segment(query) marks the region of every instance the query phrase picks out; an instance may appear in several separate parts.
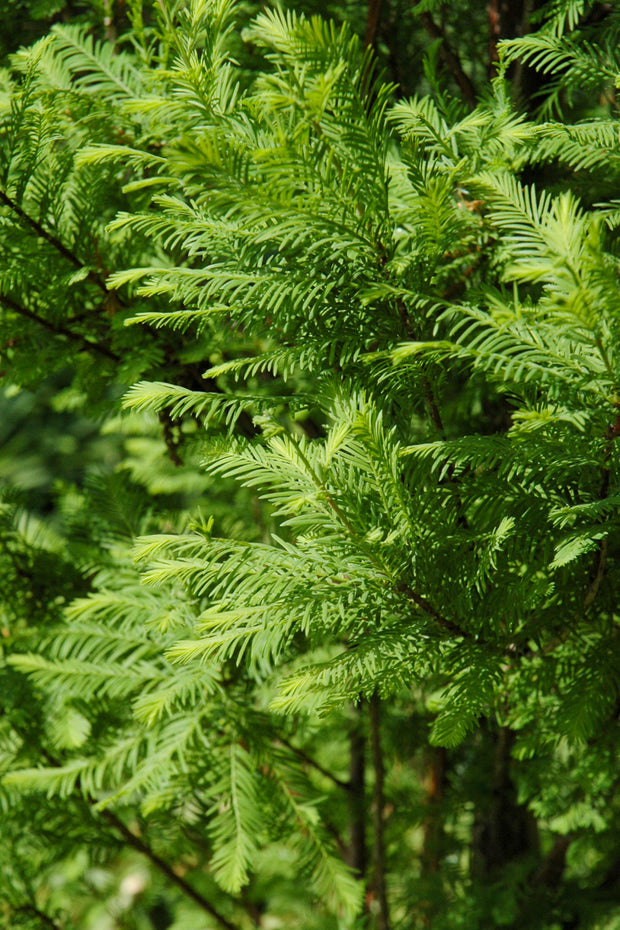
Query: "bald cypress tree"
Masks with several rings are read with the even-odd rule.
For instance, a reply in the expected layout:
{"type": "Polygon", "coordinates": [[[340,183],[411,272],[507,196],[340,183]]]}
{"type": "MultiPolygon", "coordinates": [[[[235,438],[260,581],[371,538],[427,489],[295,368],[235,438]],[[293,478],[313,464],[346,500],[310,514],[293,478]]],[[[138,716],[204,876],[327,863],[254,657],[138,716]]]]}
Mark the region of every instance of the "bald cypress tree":
{"type": "Polygon", "coordinates": [[[451,96],[455,73],[432,45],[425,66],[431,96],[401,97],[351,27],[271,8],[252,18],[232,0],[160,3],[152,21],[132,2],[130,30],[116,47],[78,25],[62,25],[14,59],[1,111],[0,327],[6,399],[50,385],[51,407],[101,430],[81,469],[50,482],[46,505],[35,507],[13,468],[1,504],[2,640],[0,747],[4,926],[404,928],[615,927],[619,906],[615,772],[618,706],[618,208],[616,12],[573,3],[547,4],[527,35],[499,43],[497,73],[482,94],[451,96]],[[510,87],[517,63],[543,76],[538,117],[510,87]]]}

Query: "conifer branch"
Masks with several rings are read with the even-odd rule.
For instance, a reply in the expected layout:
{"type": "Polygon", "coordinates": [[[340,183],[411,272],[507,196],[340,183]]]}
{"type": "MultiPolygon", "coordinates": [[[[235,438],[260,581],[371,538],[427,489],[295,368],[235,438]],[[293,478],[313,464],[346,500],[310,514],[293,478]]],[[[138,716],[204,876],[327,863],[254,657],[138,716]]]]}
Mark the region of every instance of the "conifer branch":
{"type": "MultiPolygon", "coordinates": [[[[446,438],[444,426],[440,411],[436,400],[430,380],[424,371],[422,371],[421,378],[421,382],[424,399],[427,406],[432,423],[442,439],[446,438]]],[[[397,307],[402,329],[403,335],[406,339],[415,340],[417,337],[411,322],[407,308],[403,300],[399,299],[397,302],[397,307]]]]}
{"type": "MultiPolygon", "coordinates": [[[[596,598],[605,574],[608,547],[607,539],[603,538],[598,546],[591,575],[591,579],[585,594],[583,604],[584,610],[588,609],[596,598]]],[[[604,500],[609,494],[611,476],[610,471],[610,461],[612,450],[612,445],[620,436],[620,412],[618,412],[613,423],[609,425],[606,435],[606,444],[603,458],[602,479],[599,495],[599,500],[604,500]]],[[[616,402],[614,406],[618,409],[620,402],[616,402]]]]}
{"type": "Polygon", "coordinates": [[[434,396],[433,390],[429,379],[426,374],[422,374],[421,381],[425,400],[428,407],[432,423],[442,439],[446,439],[445,429],[439,408],[434,396]]]}
{"type": "Polygon", "coordinates": [[[62,930],[62,927],[52,919],[49,915],[33,904],[28,904],[17,907],[14,911],[15,914],[23,913],[23,914],[32,916],[36,919],[43,925],[50,930],[62,930]]]}
{"type": "Polygon", "coordinates": [[[366,549],[368,557],[375,567],[388,576],[395,583],[395,587],[429,616],[440,626],[453,635],[467,637],[466,633],[454,622],[443,617],[424,596],[420,595],[404,582],[395,581],[390,576],[382,562],[371,552],[367,550],[351,522],[334,499],[324,482],[317,474],[308,458],[300,447],[296,446],[299,455],[312,477],[318,489],[323,493],[328,504],[350,535],[362,549],[366,549]]]}
{"type": "Polygon", "coordinates": [[[120,357],[108,347],[93,341],[61,325],[53,323],[9,297],[0,293],[0,303],[6,307],[24,318],[28,319],[58,336],[62,336],[80,344],[83,348],[100,354],[115,362],[120,362],[120,357]]]}
{"type": "MultiPolygon", "coordinates": [[[[85,267],[85,263],[80,260],[77,255],[68,248],[55,236],[47,230],[36,220],[23,210],[21,206],[0,189],[0,201],[13,211],[25,225],[29,226],[38,236],[46,241],[61,255],[76,268],[81,269],[85,267]]],[[[87,280],[94,284],[105,294],[111,293],[102,277],[96,271],[88,270],[87,280]]]]}
{"type": "Polygon", "coordinates": [[[426,814],[423,824],[423,846],[421,856],[421,865],[423,874],[432,874],[438,872],[440,865],[442,848],[445,833],[441,807],[447,785],[448,757],[445,747],[435,747],[430,747],[427,766],[426,807],[426,814]]]}
{"type": "Polygon", "coordinates": [[[118,816],[108,809],[104,809],[100,814],[125,840],[129,846],[141,853],[166,877],[181,890],[184,895],[191,900],[212,917],[218,925],[226,930],[239,930],[238,926],[230,921],[223,915],[198,891],[180,875],[174,869],[168,862],[163,859],[142,839],[131,831],[127,826],[118,816]]]}
{"type": "MultiPolygon", "coordinates": [[[[191,900],[212,917],[225,930],[241,930],[238,926],[219,913],[215,907],[196,889],[180,875],[175,871],[173,867],[153,850],[146,841],[130,830],[121,818],[108,808],[97,811],[94,806],[98,803],[96,799],[83,793],[76,793],[76,799],[85,806],[93,819],[103,818],[131,847],[145,856],[157,870],[181,890],[183,894],[191,900]]],[[[39,747],[41,755],[50,766],[57,768],[61,766],[61,762],[42,746],[39,747]]],[[[21,734],[21,739],[25,739],[25,735],[21,734]]],[[[15,731],[19,732],[18,728],[14,726],[15,731]]]]}
{"type": "Polygon", "coordinates": [[[283,736],[279,736],[278,741],[292,752],[299,758],[308,765],[313,768],[327,778],[338,787],[346,791],[351,791],[351,784],[340,779],[321,765],[316,760],[311,757],[302,749],[295,746],[283,736]]]}
{"type": "Polygon", "coordinates": [[[160,411],[158,417],[162,426],[164,442],[170,459],[175,466],[179,467],[183,465],[183,460],[180,454],[179,450],[182,445],[182,435],[181,427],[176,427],[171,416],[169,408],[160,411]],[[174,435],[175,427],[177,430],[178,436],[174,435]]]}
{"type": "Polygon", "coordinates": [[[532,884],[554,889],[557,888],[559,884],[566,865],[566,855],[571,844],[575,838],[573,834],[563,834],[555,837],[554,841],[548,853],[533,876],[532,884]]]}
{"type": "Polygon", "coordinates": [[[452,635],[465,638],[471,638],[469,633],[465,631],[453,621],[442,616],[425,597],[419,594],[404,582],[399,582],[396,587],[403,594],[437,623],[442,628],[452,635]]]}

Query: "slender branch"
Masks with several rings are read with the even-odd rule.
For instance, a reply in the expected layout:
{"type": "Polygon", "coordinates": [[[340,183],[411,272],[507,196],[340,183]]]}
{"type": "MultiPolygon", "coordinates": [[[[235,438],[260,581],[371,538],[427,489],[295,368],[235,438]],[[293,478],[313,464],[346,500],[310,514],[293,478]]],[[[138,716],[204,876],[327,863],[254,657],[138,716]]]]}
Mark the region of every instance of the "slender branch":
{"type": "Polygon", "coordinates": [[[373,888],[378,905],[377,930],[390,930],[390,924],[386,885],[386,864],[384,831],[385,809],[384,787],[385,773],[380,730],[380,698],[376,690],[369,702],[369,721],[370,743],[374,772],[373,805],[373,825],[374,829],[373,844],[373,888]]]}
{"type": "MultiPolygon", "coordinates": [[[[174,869],[170,864],[159,856],[148,844],[145,840],[133,833],[120,817],[108,808],[99,811],[95,811],[96,799],[91,796],[83,794],[76,794],[76,800],[84,806],[95,820],[103,819],[134,849],[142,854],[172,883],[178,887],[184,895],[190,899],[213,918],[225,930],[241,930],[238,926],[219,913],[208,900],[179,874],[174,869]]],[[[42,756],[50,766],[57,768],[61,766],[61,762],[41,745],[40,750],[42,756]]],[[[14,725],[15,731],[19,732],[14,725]]]]}
{"type": "Polygon", "coordinates": [[[601,542],[596,554],[592,575],[592,579],[586,592],[583,603],[584,609],[586,609],[592,604],[596,597],[604,577],[607,560],[607,540],[605,537],[601,542]]]}
{"type": "Polygon", "coordinates": [[[171,414],[170,409],[168,408],[160,411],[158,416],[163,428],[163,437],[168,453],[170,459],[175,466],[179,467],[183,465],[183,460],[179,451],[183,443],[183,436],[181,426],[177,427],[178,436],[174,435],[175,426],[171,414]]]}
{"type": "Polygon", "coordinates": [[[446,436],[440,411],[434,396],[431,384],[426,374],[422,374],[421,381],[424,397],[430,413],[431,421],[443,440],[445,440],[446,436]]]}
{"type": "Polygon", "coordinates": [[[424,596],[420,595],[405,583],[396,580],[390,575],[389,571],[374,554],[365,547],[357,532],[346,515],[334,499],[324,483],[314,469],[308,458],[300,447],[296,444],[296,451],[308,470],[318,489],[322,491],[328,504],[351,536],[360,547],[364,548],[369,559],[376,568],[389,578],[396,588],[428,615],[440,626],[453,635],[465,637],[469,636],[456,623],[443,617],[424,596]]]}
{"type": "MultiPolygon", "coordinates": [[[[24,211],[20,205],[6,194],[7,193],[0,188],[0,201],[8,207],[28,226],[36,232],[37,236],[45,240],[60,254],[76,268],[83,268],[86,264],[80,260],[76,254],[69,249],[55,236],[47,230],[36,220],[24,211]]],[[[110,293],[102,277],[94,271],[90,270],[87,275],[87,280],[94,284],[106,294],[110,293]]]]}
{"type": "Polygon", "coordinates": [[[474,108],[477,103],[477,98],[474,86],[464,70],[458,54],[453,50],[448,42],[444,31],[434,20],[430,13],[424,12],[420,14],[420,18],[427,32],[431,38],[441,40],[440,54],[468,103],[474,108]]]}
{"type": "Polygon", "coordinates": [[[51,930],[61,930],[60,925],[55,922],[49,915],[31,903],[27,905],[23,905],[15,909],[14,914],[22,913],[31,915],[40,921],[43,925],[51,930]]]}
{"type": "Polygon", "coordinates": [[[399,582],[396,589],[403,594],[410,600],[426,613],[441,627],[452,635],[469,638],[469,634],[465,631],[453,621],[442,616],[425,597],[419,594],[404,582],[399,582]]]}
{"type": "MultiPolygon", "coordinates": [[[[606,443],[603,459],[602,476],[601,486],[599,492],[599,500],[605,500],[609,493],[611,475],[610,470],[610,461],[613,443],[620,437],[620,400],[614,404],[618,412],[613,423],[609,425],[605,435],[606,443]]],[[[583,606],[585,611],[592,604],[596,597],[604,577],[607,560],[607,539],[603,538],[600,543],[596,553],[589,584],[584,597],[583,606]]]]}
{"type": "Polygon", "coordinates": [[[96,352],[114,361],[120,361],[120,357],[109,348],[99,343],[92,341],[81,335],[61,325],[53,323],[9,297],[0,293],[0,304],[21,316],[32,321],[53,333],[67,338],[82,345],[83,348],[96,352]]]}
{"type": "Polygon", "coordinates": [[[347,791],[351,790],[351,784],[340,779],[322,766],[302,749],[293,745],[288,739],[278,735],[278,741],[296,755],[303,761],[327,778],[340,788],[347,791]]]}
{"type": "Polygon", "coordinates": [[[441,807],[447,785],[448,758],[447,751],[444,747],[430,747],[427,774],[426,797],[425,801],[426,813],[423,825],[423,846],[421,856],[421,866],[423,874],[427,875],[439,872],[445,833],[441,807]]]}
{"type": "MultiPolygon", "coordinates": [[[[444,427],[440,411],[436,401],[431,383],[424,370],[421,375],[421,383],[425,402],[428,408],[432,423],[439,433],[442,439],[446,439],[444,427]]],[[[412,340],[416,339],[416,334],[412,326],[406,306],[403,300],[399,299],[397,302],[397,307],[403,333],[405,337],[412,340]]]]}
{"type": "Polygon", "coordinates": [[[100,814],[125,840],[132,848],[141,853],[165,876],[182,891],[184,895],[190,899],[213,918],[219,925],[227,930],[239,930],[238,926],[230,921],[216,910],[214,906],[198,891],[181,876],[177,874],[171,865],[155,853],[153,849],[143,840],[131,831],[127,826],[118,816],[108,809],[104,809],[100,814]]]}

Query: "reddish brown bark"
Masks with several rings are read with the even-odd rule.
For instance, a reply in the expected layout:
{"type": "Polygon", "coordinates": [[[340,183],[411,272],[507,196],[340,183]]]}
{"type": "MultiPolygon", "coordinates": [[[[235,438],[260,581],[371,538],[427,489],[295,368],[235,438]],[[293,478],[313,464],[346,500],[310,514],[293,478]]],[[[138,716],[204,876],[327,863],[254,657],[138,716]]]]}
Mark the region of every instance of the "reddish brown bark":
{"type": "Polygon", "coordinates": [[[380,16],[382,4],[382,0],[369,0],[366,24],[365,43],[366,47],[376,47],[376,41],[380,20],[380,16]]]}
{"type": "Polygon", "coordinates": [[[443,30],[435,21],[429,12],[420,13],[420,18],[429,36],[435,40],[441,40],[439,51],[440,57],[452,75],[467,102],[474,108],[477,102],[477,95],[473,84],[464,70],[457,52],[451,47],[443,30]]]}
{"type": "Polygon", "coordinates": [[[441,807],[445,794],[447,783],[448,760],[446,748],[441,747],[432,747],[427,771],[426,792],[426,805],[427,811],[423,824],[423,846],[421,856],[421,866],[423,875],[433,874],[439,872],[444,836],[444,827],[441,807]]]}

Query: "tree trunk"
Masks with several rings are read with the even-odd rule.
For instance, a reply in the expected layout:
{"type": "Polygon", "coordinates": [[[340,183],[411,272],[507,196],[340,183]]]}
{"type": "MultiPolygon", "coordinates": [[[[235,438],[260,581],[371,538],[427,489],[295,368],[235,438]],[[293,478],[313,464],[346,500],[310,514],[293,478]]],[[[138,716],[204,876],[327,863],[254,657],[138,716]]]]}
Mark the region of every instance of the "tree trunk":
{"type": "Polygon", "coordinates": [[[363,705],[361,701],[354,709],[355,718],[352,725],[350,734],[349,799],[350,825],[350,844],[347,858],[349,866],[361,877],[365,876],[367,864],[366,833],[365,774],[365,738],[363,726],[363,705]]]}
{"type": "Polygon", "coordinates": [[[374,829],[373,844],[373,870],[372,891],[374,898],[378,905],[376,920],[377,930],[390,930],[389,914],[387,901],[385,848],[384,835],[385,802],[384,797],[384,785],[385,771],[381,741],[380,718],[380,710],[381,702],[376,690],[369,703],[369,720],[370,742],[374,773],[373,808],[373,825],[374,829]]]}
{"type": "Polygon", "coordinates": [[[538,853],[538,841],[536,823],[526,806],[517,803],[515,790],[510,771],[511,751],[515,735],[508,727],[500,727],[498,732],[493,735],[493,769],[490,781],[490,796],[479,807],[475,816],[472,841],[472,876],[480,880],[485,880],[495,874],[508,863],[528,853],[538,853]]]}
{"type": "Polygon", "coordinates": [[[448,760],[446,748],[441,747],[432,747],[430,756],[427,775],[426,798],[427,811],[423,825],[423,846],[421,856],[421,869],[423,875],[435,874],[439,871],[445,834],[442,812],[442,803],[444,798],[447,781],[447,764],[448,760]]]}

